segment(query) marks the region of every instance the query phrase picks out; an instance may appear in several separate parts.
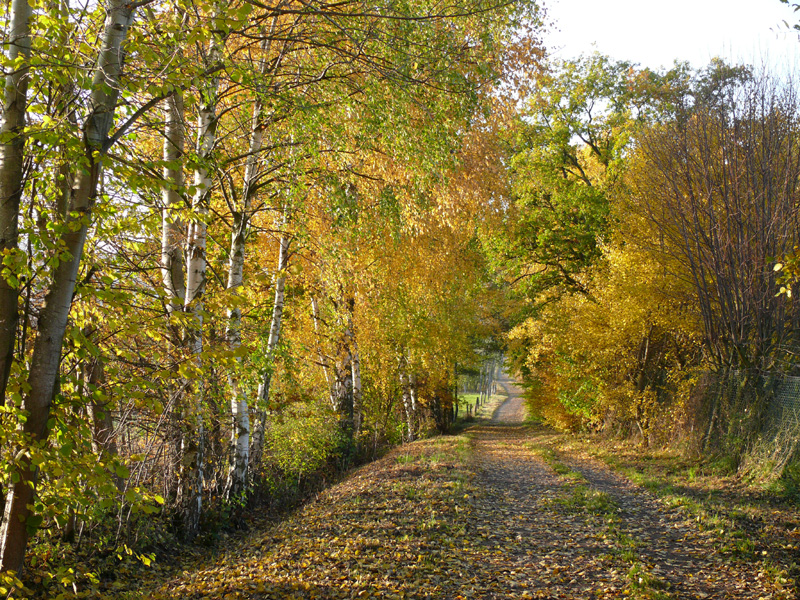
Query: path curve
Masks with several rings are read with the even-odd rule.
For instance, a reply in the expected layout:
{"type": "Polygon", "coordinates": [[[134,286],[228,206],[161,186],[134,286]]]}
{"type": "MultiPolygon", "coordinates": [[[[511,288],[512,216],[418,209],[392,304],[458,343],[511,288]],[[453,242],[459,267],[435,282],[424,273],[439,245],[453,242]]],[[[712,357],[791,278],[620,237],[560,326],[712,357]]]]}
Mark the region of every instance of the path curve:
{"type": "Polygon", "coordinates": [[[502,376],[497,382],[499,386],[503,388],[504,393],[508,396],[506,400],[495,409],[491,418],[492,422],[496,424],[505,423],[523,423],[528,415],[524,404],[523,391],[504,371],[502,376]]]}
{"type": "Polygon", "coordinates": [[[475,529],[496,532],[485,539],[487,562],[482,568],[499,576],[504,584],[482,597],[490,598],[618,598],[625,596],[641,598],[796,598],[791,590],[776,590],[754,564],[739,563],[721,554],[714,538],[678,508],[670,508],[647,491],[635,485],[600,462],[577,451],[561,434],[540,425],[525,424],[525,408],[520,388],[507,377],[497,382],[509,396],[486,421],[470,429],[482,497],[478,501],[475,529]],[[578,473],[577,479],[560,476],[553,470],[554,463],[578,473]]]}

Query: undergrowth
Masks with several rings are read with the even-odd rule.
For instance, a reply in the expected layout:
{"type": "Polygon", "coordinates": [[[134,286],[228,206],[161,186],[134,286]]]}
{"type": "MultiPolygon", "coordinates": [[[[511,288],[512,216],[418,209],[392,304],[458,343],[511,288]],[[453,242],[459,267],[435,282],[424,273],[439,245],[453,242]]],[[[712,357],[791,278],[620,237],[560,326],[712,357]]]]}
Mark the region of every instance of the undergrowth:
{"type": "Polygon", "coordinates": [[[631,452],[618,445],[612,448],[600,444],[593,447],[593,454],[638,485],[657,495],[666,506],[680,510],[702,530],[715,536],[718,552],[732,561],[757,562],[763,577],[770,579],[778,589],[798,589],[800,570],[798,563],[798,545],[791,542],[780,532],[800,528],[800,514],[798,510],[798,462],[791,462],[784,467],[782,476],[766,484],[762,478],[744,476],[727,456],[712,456],[705,459],[687,458],[678,454],[638,450],[631,452]]]}

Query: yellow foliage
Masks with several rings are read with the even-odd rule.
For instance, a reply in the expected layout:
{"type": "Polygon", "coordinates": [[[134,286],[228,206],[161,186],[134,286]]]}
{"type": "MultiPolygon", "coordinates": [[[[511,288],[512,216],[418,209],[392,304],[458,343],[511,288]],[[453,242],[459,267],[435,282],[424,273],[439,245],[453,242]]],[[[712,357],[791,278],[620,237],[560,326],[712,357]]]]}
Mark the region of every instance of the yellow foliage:
{"type": "Polygon", "coordinates": [[[620,219],[625,236],[611,240],[602,246],[603,257],[586,286],[588,293],[536,299],[543,307],[537,316],[530,318],[512,330],[508,336],[511,347],[527,349],[524,365],[540,383],[534,410],[561,428],[574,428],[576,419],[585,426],[606,427],[613,423],[628,424],[646,439],[666,423],[661,417],[667,409],[664,398],[669,397],[670,407],[682,405],[680,400],[673,392],[688,366],[696,361],[700,351],[700,324],[693,310],[689,289],[664,257],[638,241],[646,238],[643,222],[631,214],[620,219]]]}

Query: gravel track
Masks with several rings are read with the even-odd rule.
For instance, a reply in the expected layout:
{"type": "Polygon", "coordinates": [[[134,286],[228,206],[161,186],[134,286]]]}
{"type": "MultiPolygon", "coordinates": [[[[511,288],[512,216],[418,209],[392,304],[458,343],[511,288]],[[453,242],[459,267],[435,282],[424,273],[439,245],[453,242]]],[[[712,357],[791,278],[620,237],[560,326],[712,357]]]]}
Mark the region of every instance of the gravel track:
{"type": "Polygon", "coordinates": [[[485,539],[492,572],[507,574],[505,590],[485,597],[588,598],[727,598],[732,599],[795,598],[794,591],[776,589],[755,563],[738,562],[720,554],[714,533],[702,530],[684,511],[668,507],[647,491],[639,488],[598,461],[558,443],[564,436],[544,427],[524,424],[526,413],[520,388],[507,378],[498,382],[508,395],[489,420],[470,429],[479,476],[477,481],[485,492],[475,513],[482,516],[481,528],[495,533],[485,539]],[[569,499],[578,493],[599,495],[609,500],[612,512],[598,516],[584,507],[570,505],[569,499]],[[542,456],[550,449],[557,461],[582,475],[582,482],[557,475],[542,456]]]}

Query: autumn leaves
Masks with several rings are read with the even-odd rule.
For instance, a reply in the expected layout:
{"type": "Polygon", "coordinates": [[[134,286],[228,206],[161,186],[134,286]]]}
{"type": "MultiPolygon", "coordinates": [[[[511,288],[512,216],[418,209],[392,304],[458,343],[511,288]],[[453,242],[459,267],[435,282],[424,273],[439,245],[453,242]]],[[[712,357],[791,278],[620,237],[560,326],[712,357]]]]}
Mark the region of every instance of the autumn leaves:
{"type": "MultiPolygon", "coordinates": [[[[486,266],[476,235],[496,214],[497,168],[482,162],[494,179],[466,175],[484,151],[497,146],[483,130],[488,112],[520,19],[536,24],[536,6],[468,2],[446,10],[427,2],[376,7],[364,3],[209,2],[201,0],[89,6],[16,4],[3,18],[16,40],[5,45],[6,87],[0,185],[4,258],[0,314],[6,407],[2,417],[3,487],[7,495],[2,537],[2,569],[20,571],[28,539],[39,527],[98,532],[94,542],[134,538],[149,524],[139,517],[161,511],[187,541],[220,515],[244,510],[253,489],[274,490],[377,453],[382,448],[426,429],[434,415],[445,428],[453,414],[456,364],[475,361],[473,350],[494,331],[486,266]],[[112,513],[123,520],[111,536],[112,513]]],[[[36,544],[59,544],[57,537],[40,532],[36,544]]]]}

